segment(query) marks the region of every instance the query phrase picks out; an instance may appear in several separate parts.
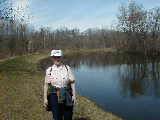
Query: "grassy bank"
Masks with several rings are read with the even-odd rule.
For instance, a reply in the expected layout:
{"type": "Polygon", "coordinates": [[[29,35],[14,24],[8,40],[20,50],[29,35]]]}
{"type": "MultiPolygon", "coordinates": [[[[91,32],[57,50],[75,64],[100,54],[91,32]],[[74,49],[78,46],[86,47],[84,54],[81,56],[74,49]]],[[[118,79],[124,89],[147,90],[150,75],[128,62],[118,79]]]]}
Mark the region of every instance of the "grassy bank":
{"type": "MultiPolygon", "coordinates": [[[[22,57],[18,57],[0,62],[0,97],[0,120],[51,120],[52,115],[50,112],[46,112],[43,106],[43,89],[44,77],[44,73],[43,73],[37,69],[37,63],[39,60],[44,58],[48,56],[45,52],[43,53],[38,53],[30,55],[26,55],[22,57]]],[[[75,119],[86,118],[86,120],[119,120],[121,119],[110,113],[104,111],[100,108],[93,102],[81,96],[78,96],[77,104],[74,116],[75,119]]]]}
{"type": "Polygon", "coordinates": [[[113,53],[117,52],[117,50],[113,48],[100,48],[94,49],[90,49],[84,48],[86,49],[75,49],[69,50],[71,49],[66,49],[64,50],[65,54],[68,54],[66,55],[71,54],[76,54],[74,53],[84,54],[97,53],[102,52],[109,53],[113,53]]]}

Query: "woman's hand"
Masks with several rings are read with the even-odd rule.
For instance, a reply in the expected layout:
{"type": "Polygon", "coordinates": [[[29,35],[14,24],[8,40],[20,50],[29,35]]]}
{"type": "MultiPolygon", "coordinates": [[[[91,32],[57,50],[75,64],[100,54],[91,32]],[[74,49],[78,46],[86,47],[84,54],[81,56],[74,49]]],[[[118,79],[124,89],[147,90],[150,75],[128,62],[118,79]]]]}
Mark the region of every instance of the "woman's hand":
{"type": "Polygon", "coordinates": [[[72,100],[75,106],[76,103],[76,96],[74,95],[72,96],[72,100]]]}

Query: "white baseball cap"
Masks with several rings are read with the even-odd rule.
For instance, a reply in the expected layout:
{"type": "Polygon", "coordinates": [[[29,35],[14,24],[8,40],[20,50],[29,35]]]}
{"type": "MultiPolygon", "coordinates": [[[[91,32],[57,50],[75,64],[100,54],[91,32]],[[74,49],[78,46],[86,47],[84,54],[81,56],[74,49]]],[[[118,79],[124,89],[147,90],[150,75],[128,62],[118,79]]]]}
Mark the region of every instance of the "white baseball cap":
{"type": "Polygon", "coordinates": [[[62,50],[52,50],[50,56],[54,56],[59,57],[63,56],[62,50]]]}

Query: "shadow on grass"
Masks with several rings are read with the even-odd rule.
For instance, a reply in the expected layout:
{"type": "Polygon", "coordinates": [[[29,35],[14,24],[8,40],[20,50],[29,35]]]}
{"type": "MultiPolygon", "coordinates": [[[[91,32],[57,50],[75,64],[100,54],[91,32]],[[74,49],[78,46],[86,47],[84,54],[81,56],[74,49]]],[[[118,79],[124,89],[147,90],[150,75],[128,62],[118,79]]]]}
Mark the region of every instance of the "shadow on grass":
{"type": "Polygon", "coordinates": [[[80,118],[76,118],[73,120],[91,120],[87,117],[81,117],[80,118]]]}

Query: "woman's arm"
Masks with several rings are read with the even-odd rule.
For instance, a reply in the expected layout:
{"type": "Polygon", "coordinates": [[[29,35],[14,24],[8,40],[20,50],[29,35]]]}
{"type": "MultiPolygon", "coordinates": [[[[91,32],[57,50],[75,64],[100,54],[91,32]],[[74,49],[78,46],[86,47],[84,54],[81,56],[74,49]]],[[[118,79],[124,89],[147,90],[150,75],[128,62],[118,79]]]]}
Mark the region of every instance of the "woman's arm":
{"type": "Polygon", "coordinates": [[[48,86],[48,83],[44,83],[44,100],[47,99],[48,86]]]}
{"type": "Polygon", "coordinates": [[[75,80],[76,82],[75,77],[70,67],[68,66],[67,65],[68,70],[68,74],[69,82],[71,86],[72,90],[72,96],[73,94],[72,99],[74,102],[75,105],[76,101],[76,95],[75,82],[75,80]]]}
{"type": "Polygon", "coordinates": [[[47,78],[45,76],[44,89],[44,107],[45,105],[45,108],[48,103],[47,97],[48,87],[48,83],[46,81],[47,78]]]}
{"type": "Polygon", "coordinates": [[[76,93],[75,86],[75,82],[73,82],[72,84],[71,82],[72,94],[73,94],[72,99],[74,102],[75,105],[76,101],[76,93]]]}

